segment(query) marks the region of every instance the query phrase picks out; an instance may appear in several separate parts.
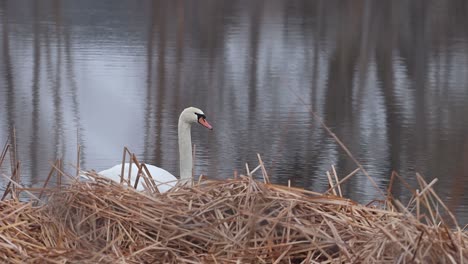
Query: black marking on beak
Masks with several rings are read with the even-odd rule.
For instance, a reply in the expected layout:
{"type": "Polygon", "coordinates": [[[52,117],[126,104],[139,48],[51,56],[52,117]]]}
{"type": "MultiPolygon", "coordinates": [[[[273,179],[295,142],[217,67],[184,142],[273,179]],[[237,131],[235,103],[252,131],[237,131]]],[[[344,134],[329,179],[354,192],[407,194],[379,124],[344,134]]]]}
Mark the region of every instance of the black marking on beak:
{"type": "Polygon", "coordinates": [[[200,118],[206,119],[206,116],[203,114],[195,113],[197,116],[197,120],[200,120],[200,118]]]}

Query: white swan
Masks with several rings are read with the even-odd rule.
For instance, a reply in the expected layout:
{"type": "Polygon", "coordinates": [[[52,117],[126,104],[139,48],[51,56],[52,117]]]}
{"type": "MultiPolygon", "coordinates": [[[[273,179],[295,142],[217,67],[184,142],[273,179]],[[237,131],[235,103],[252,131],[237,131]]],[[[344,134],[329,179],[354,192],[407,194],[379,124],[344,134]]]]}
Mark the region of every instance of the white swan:
{"type": "MultiPolygon", "coordinates": [[[[178,123],[178,137],[180,166],[180,181],[178,182],[191,184],[192,180],[192,170],[193,166],[192,155],[191,130],[191,124],[198,123],[211,130],[214,128],[206,121],[206,117],[202,110],[194,107],[188,107],[181,112],[178,123]]],[[[160,192],[163,193],[175,186],[178,181],[177,178],[167,171],[161,168],[151,165],[146,165],[160,192]]],[[[116,182],[120,183],[122,167],[122,164],[118,164],[109,169],[101,171],[97,173],[116,182]]],[[[136,165],[132,163],[131,174],[131,186],[134,186],[135,180],[137,175],[138,169],[136,165]]],[[[128,174],[129,168],[129,163],[125,164],[124,172],[128,174]]],[[[145,188],[139,183],[136,190],[142,191],[145,188]]],[[[128,175],[125,175],[124,179],[128,179],[128,175]]],[[[140,177],[140,182],[143,181],[140,177]]]]}

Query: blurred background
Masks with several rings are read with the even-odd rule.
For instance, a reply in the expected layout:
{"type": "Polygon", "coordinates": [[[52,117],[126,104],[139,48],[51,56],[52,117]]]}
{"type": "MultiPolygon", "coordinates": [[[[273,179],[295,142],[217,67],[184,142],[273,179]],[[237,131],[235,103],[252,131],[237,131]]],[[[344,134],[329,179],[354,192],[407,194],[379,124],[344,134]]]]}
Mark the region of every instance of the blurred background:
{"type": "MultiPolygon", "coordinates": [[[[383,190],[388,186],[393,169],[416,188],[415,172],[420,172],[428,181],[438,178],[436,190],[464,224],[468,218],[468,178],[468,3],[464,0],[436,1],[417,0],[411,1],[331,1],[274,1],[190,0],[156,1],[110,0],[50,1],[0,0],[0,145],[6,142],[12,128],[16,128],[18,158],[21,162],[22,183],[29,186],[41,184],[47,176],[51,161],[61,157],[69,164],[76,164],[77,145],[82,145],[81,168],[101,170],[121,162],[123,146],[128,146],[142,161],[162,167],[178,176],[177,117],[187,105],[202,108],[215,129],[210,131],[196,125],[192,129],[193,142],[196,146],[196,174],[216,178],[229,178],[235,170],[245,174],[245,163],[256,166],[256,152],[261,154],[273,182],[303,187],[315,191],[327,190],[326,172],[333,164],[342,178],[358,167],[355,163],[313,117],[315,112],[342,141],[383,190]]],[[[360,172],[345,184],[346,196],[365,203],[381,197],[366,177],[360,172]]],[[[404,200],[411,194],[398,182],[393,188],[394,194],[404,200]]]]}

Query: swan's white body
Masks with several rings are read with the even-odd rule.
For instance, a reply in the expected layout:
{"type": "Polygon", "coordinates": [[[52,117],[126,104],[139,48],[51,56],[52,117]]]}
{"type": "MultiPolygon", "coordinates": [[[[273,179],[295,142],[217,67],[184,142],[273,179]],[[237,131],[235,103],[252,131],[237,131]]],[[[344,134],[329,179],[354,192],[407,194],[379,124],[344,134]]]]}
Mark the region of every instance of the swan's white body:
{"type": "MultiPolygon", "coordinates": [[[[155,182],[158,189],[161,193],[165,192],[169,190],[176,185],[177,181],[176,177],[167,171],[163,169],[156,166],[150,165],[146,165],[152,177],[155,182]]],[[[122,164],[118,164],[113,167],[99,172],[99,174],[118,183],[121,181],[121,176],[122,164]]],[[[138,167],[132,162],[130,184],[132,187],[134,186],[138,171],[138,167]]],[[[128,173],[130,168],[129,163],[125,163],[124,174],[124,179],[128,181],[128,173]]],[[[139,182],[136,189],[139,191],[143,191],[144,187],[143,185],[144,181],[142,177],[140,177],[139,182]]]]}
{"type": "MultiPolygon", "coordinates": [[[[211,130],[212,128],[210,124],[204,119],[206,118],[202,110],[194,107],[190,107],[183,110],[179,118],[178,127],[179,155],[180,161],[180,180],[179,182],[175,176],[163,169],[152,165],[146,165],[150,173],[158,188],[159,192],[163,193],[175,186],[177,182],[185,184],[187,183],[192,184],[192,168],[193,170],[192,159],[191,126],[194,123],[198,123],[211,130]]],[[[122,164],[118,164],[109,169],[97,173],[116,182],[120,183],[121,180],[122,164]]],[[[134,164],[132,164],[130,181],[130,185],[134,186],[136,177],[138,172],[138,167],[134,164]]],[[[124,170],[124,179],[128,181],[129,164],[126,162],[124,170]]],[[[144,190],[142,183],[144,181],[140,176],[140,180],[136,189],[140,191],[144,190]]]]}

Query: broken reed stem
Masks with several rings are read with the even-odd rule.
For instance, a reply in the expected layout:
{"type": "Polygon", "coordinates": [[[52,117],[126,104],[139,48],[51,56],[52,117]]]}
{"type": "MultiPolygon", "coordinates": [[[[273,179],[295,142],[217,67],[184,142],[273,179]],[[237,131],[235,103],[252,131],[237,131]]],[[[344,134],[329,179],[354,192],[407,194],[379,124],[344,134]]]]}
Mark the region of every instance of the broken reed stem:
{"type": "Polygon", "coordinates": [[[143,176],[146,184],[150,190],[151,191],[156,193],[160,193],[158,186],[162,183],[161,182],[155,183],[155,182],[149,170],[146,165],[147,164],[142,164],[142,168],[143,168],[146,174],[143,173],[143,176]]]}
{"type": "Polygon", "coordinates": [[[81,162],[81,146],[78,142],[77,145],[77,153],[76,170],[76,175],[74,176],[79,177],[80,172],[81,168],[80,166],[81,162]]]}
{"type": "Polygon", "coordinates": [[[335,188],[335,184],[334,184],[330,174],[329,171],[326,171],[326,173],[328,181],[330,187],[329,188],[332,192],[332,194],[336,196],[337,194],[335,188]]]}
{"type": "MultiPolygon", "coordinates": [[[[416,215],[417,219],[420,219],[420,199],[415,199],[416,203],[416,215]]],[[[419,197],[420,195],[419,190],[416,190],[416,197],[419,197]]]]}
{"type": "Polygon", "coordinates": [[[392,196],[391,193],[395,179],[396,178],[395,171],[392,171],[389,184],[387,188],[387,195],[386,193],[387,198],[391,197],[392,196]]]}
{"type": "Polygon", "coordinates": [[[197,184],[198,185],[200,185],[204,179],[204,175],[202,174],[201,174],[198,179],[197,184]]]}
{"type": "MultiPolygon", "coordinates": [[[[146,165],[147,164],[141,163],[139,162],[134,153],[132,153],[132,160],[138,168],[138,172],[136,177],[135,184],[134,188],[136,189],[137,188],[140,177],[143,177],[143,179],[147,188],[152,192],[160,193],[158,188],[158,184],[156,184],[149,170],[146,165]]],[[[129,184],[130,182],[130,177],[129,179],[129,184]]]]}
{"type": "MultiPolygon", "coordinates": [[[[23,189],[21,185],[15,182],[12,178],[7,176],[3,174],[0,174],[0,176],[7,180],[16,188],[20,188],[27,194],[32,198],[40,202],[40,199],[30,192],[26,190],[23,189]]],[[[16,193],[15,196],[13,199],[14,200],[18,200],[18,196],[19,197],[16,193]]]]}
{"type": "Polygon", "coordinates": [[[123,153],[122,164],[120,179],[120,184],[123,184],[125,181],[129,186],[131,185],[132,171],[133,163],[137,167],[137,171],[134,185],[132,187],[136,189],[140,181],[140,179],[142,176],[145,183],[144,185],[152,192],[160,193],[158,187],[160,183],[156,184],[149,170],[146,165],[146,164],[139,162],[135,154],[130,151],[127,147],[124,147],[123,153]],[[126,171],[125,170],[126,158],[127,154],[130,156],[129,161],[129,165],[127,173],[129,178],[125,179],[125,175],[126,171]]]}
{"type": "Polygon", "coordinates": [[[9,177],[9,181],[7,184],[6,188],[2,197],[2,201],[3,200],[8,196],[6,195],[11,194],[12,199],[14,200],[18,200],[19,197],[17,192],[17,188],[15,184],[12,183],[20,181],[19,180],[19,176],[17,176],[19,173],[20,166],[19,161],[12,170],[13,172],[13,174],[9,177]]]}
{"type": "Polygon", "coordinates": [[[130,156],[131,156],[131,154],[127,147],[125,145],[124,147],[122,160],[121,164],[122,162],[121,175],[120,184],[123,184],[123,180],[125,169],[125,167],[126,157],[127,151],[130,156]]]}
{"type": "Polygon", "coordinates": [[[259,166],[261,166],[262,175],[264,180],[264,183],[270,183],[270,180],[266,169],[259,153],[257,153],[257,157],[259,162],[259,166]]]}
{"type": "Polygon", "coordinates": [[[10,148],[10,144],[6,143],[8,144],[5,144],[1,153],[0,158],[0,167],[1,167],[3,163],[6,156],[7,155],[10,148]]]}
{"type": "Polygon", "coordinates": [[[336,186],[338,190],[338,192],[340,197],[344,197],[342,196],[341,185],[339,184],[339,180],[334,166],[332,164],[332,171],[336,182],[336,186]]]}
{"type": "Polygon", "coordinates": [[[19,182],[20,178],[20,169],[19,162],[16,161],[16,131],[14,127],[13,127],[12,131],[2,151],[0,159],[0,168],[7,154],[10,154],[10,165],[11,175],[4,192],[1,200],[4,200],[10,193],[13,199],[18,199],[16,187],[12,182],[19,182]],[[7,143],[10,141],[12,143],[7,143]]]}
{"type": "MultiPolygon", "coordinates": [[[[16,134],[16,130],[14,126],[12,129],[11,139],[12,149],[10,152],[10,156],[11,170],[12,175],[15,175],[15,171],[17,163],[17,153],[16,134]]],[[[17,179],[13,179],[16,180],[17,182],[17,179]]]]}
{"type": "Polygon", "coordinates": [[[259,165],[256,167],[251,171],[250,172],[250,176],[253,176],[254,173],[260,169],[261,169],[261,165],[259,165]]]}
{"type": "Polygon", "coordinates": [[[415,189],[411,187],[409,183],[400,175],[398,174],[400,173],[394,172],[394,175],[396,175],[400,182],[403,183],[403,184],[408,191],[410,191],[413,196],[415,196],[416,195],[415,190],[415,189]]]}
{"type": "MultiPolygon", "coordinates": [[[[133,187],[136,189],[138,185],[140,178],[140,177],[143,172],[143,165],[146,169],[146,166],[145,165],[140,163],[137,159],[135,154],[133,152],[131,157],[132,159],[131,164],[134,162],[138,169],[136,176],[135,183],[133,187]]],[[[131,181],[131,171],[132,167],[130,164],[129,171],[129,177],[128,182],[130,185],[131,181]]],[[[147,185],[149,184],[145,182],[147,185]]]]}
{"type": "MultiPolygon", "coordinates": [[[[350,178],[356,174],[360,169],[361,168],[358,168],[356,169],[350,173],[338,182],[336,185],[340,185],[340,186],[344,183],[350,178]]],[[[326,192],[327,193],[331,191],[335,186],[333,186],[329,188],[326,192]]]]}
{"type": "Polygon", "coordinates": [[[46,191],[46,188],[53,174],[56,170],[58,160],[57,159],[53,165],[51,163],[51,168],[47,177],[43,185],[42,189],[39,194],[39,199],[41,199],[44,192],[45,189],[46,191]]]}
{"type": "MultiPolygon", "coordinates": [[[[128,175],[127,182],[129,186],[131,183],[132,174],[133,164],[135,164],[136,165],[138,170],[137,169],[136,179],[135,179],[136,181],[139,180],[139,174],[141,171],[141,167],[139,162],[134,162],[137,161],[136,157],[134,153],[131,153],[130,156],[129,166],[128,171],[128,175]]],[[[123,167],[125,167],[125,164],[122,164],[123,167]]],[[[122,176],[123,178],[123,175],[122,176]]]]}
{"type": "MultiPolygon", "coordinates": [[[[454,224],[459,228],[459,226],[458,222],[453,214],[445,204],[435,192],[432,188],[429,188],[428,190],[437,201],[439,205],[440,205],[444,208],[445,212],[449,215],[454,224]]],[[[418,173],[416,173],[417,178],[426,185],[427,185],[427,183],[422,176],[418,173]]]]}
{"type": "Polygon", "coordinates": [[[14,127],[13,127],[10,135],[2,151],[0,159],[0,168],[3,163],[7,154],[10,154],[10,168],[11,172],[10,181],[8,182],[1,200],[4,200],[8,194],[12,194],[11,195],[13,199],[18,199],[17,189],[15,185],[11,182],[20,182],[20,164],[17,160],[16,145],[16,131],[14,127]]]}
{"type": "Polygon", "coordinates": [[[303,105],[308,107],[309,111],[314,119],[316,120],[335,141],[345,152],[359,168],[364,174],[368,179],[376,190],[385,198],[386,197],[384,192],[379,188],[377,184],[374,180],[364,168],[358,160],[356,159],[352,153],[340,139],[331,130],[320,117],[319,115],[315,113],[310,105],[306,104],[306,103],[302,97],[297,94],[297,92],[290,87],[288,86],[289,90],[294,94],[303,105]]]}
{"type": "MultiPolygon", "coordinates": [[[[431,223],[436,224],[440,221],[445,222],[440,215],[438,211],[434,213],[434,208],[437,208],[436,205],[430,195],[421,194],[420,190],[416,190],[416,195],[413,199],[415,200],[424,206],[429,214],[431,223]]],[[[426,183],[417,177],[417,180],[421,189],[426,189],[427,185],[426,183]]]]}
{"type": "MultiPolygon", "coordinates": [[[[7,141],[4,146],[0,156],[0,169],[6,157],[8,153],[9,155],[11,145],[7,141]]],[[[9,181],[2,196],[2,199],[0,200],[4,200],[6,197],[11,191],[10,187],[11,185],[9,181]]],[[[14,175],[10,176],[13,177],[13,176],[14,175]]]]}

